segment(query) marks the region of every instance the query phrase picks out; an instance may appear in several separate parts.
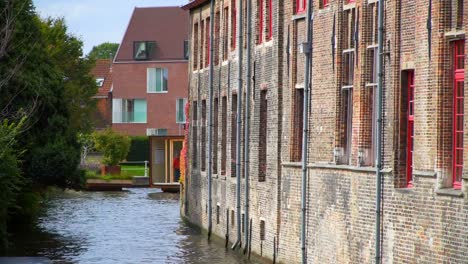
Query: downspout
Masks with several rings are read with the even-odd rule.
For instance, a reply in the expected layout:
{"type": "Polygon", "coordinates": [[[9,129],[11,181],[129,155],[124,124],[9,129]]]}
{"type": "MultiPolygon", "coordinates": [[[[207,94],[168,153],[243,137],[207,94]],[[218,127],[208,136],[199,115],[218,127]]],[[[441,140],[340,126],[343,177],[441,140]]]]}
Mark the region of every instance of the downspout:
{"type": "Polygon", "coordinates": [[[301,195],[301,240],[302,262],[303,264],[307,263],[306,244],[306,196],[307,176],[308,144],[308,120],[309,98],[310,76],[310,67],[312,47],[312,36],[311,32],[313,19],[312,18],[312,0],[308,0],[307,3],[306,28],[306,32],[307,36],[306,38],[307,42],[305,43],[306,47],[304,51],[305,55],[304,84],[303,118],[302,152],[302,172],[301,195]]]}
{"type": "Polygon", "coordinates": [[[213,36],[214,28],[214,20],[215,22],[214,13],[214,4],[215,0],[211,0],[210,11],[210,37],[209,70],[209,106],[208,113],[209,111],[208,128],[208,164],[208,240],[210,239],[212,227],[212,136],[213,116],[212,112],[213,94],[213,81],[214,67],[213,63],[214,47],[214,40],[213,36]]]}
{"type": "Polygon", "coordinates": [[[243,46],[243,17],[242,19],[243,2],[242,0],[238,0],[237,17],[237,46],[238,68],[238,78],[237,101],[237,113],[236,120],[237,118],[236,137],[236,194],[237,224],[237,240],[231,248],[234,249],[241,244],[241,197],[240,199],[241,191],[241,176],[240,161],[241,155],[240,151],[241,139],[241,111],[243,90],[242,87],[243,83],[242,76],[243,46]]]}
{"type": "Polygon", "coordinates": [[[381,171],[382,167],[382,158],[381,154],[382,150],[382,135],[381,131],[382,127],[382,108],[383,76],[383,61],[384,57],[383,43],[384,19],[383,15],[384,9],[384,0],[380,0],[378,3],[378,56],[377,60],[378,74],[377,99],[376,116],[377,114],[376,135],[376,205],[376,213],[375,236],[375,264],[381,264],[381,206],[382,186],[381,182],[382,178],[381,171]]]}
{"type": "Polygon", "coordinates": [[[247,36],[246,43],[247,41],[246,54],[246,74],[247,74],[246,78],[245,107],[245,115],[244,150],[244,165],[245,187],[245,209],[244,230],[244,240],[245,242],[244,255],[249,247],[249,228],[251,228],[247,223],[249,223],[249,191],[250,187],[249,176],[249,159],[250,159],[249,155],[250,151],[249,147],[250,129],[250,99],[251,77],[251,22],[251,0],[247,0],[246,3],[247,15],[246,13],[247,21],[247,36]]]}

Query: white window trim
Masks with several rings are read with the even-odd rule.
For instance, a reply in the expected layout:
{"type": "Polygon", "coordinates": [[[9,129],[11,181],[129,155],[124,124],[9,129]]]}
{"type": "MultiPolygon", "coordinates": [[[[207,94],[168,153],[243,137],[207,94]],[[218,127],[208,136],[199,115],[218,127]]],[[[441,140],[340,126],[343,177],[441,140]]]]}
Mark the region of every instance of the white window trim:
{"type": "MultiPolygon", "coordinates": [[[[167,71],[167,82],[169,82],[169,76],[168,69],[166,68],[151,67],[147,68],[146,83],[147,81],[147,93],[150,94],[161,94],[168,93],[168,85],[165,86],[166,90],[156,91],[150,91],[149,82],[149,70],[152,69],[162,69],[162,75],[164,75],[164,70],[167,71]]],[[[163,76],[162,77],[163,79],[163,76]]],[[[163,83],[164,85],[164,82],[163,83]]]]}

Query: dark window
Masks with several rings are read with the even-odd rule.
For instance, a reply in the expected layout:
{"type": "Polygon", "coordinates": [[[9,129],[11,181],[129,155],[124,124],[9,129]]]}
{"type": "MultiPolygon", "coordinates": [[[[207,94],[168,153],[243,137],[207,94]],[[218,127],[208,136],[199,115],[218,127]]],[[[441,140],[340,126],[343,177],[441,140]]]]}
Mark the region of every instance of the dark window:
{"type": "Polygon", "coordinates": [[[225,7],[223,13],[223,60],[227,60],[228,54],[228,40],[229,32],[228,28],[229,20],[229,11],[228,7],[225,7]]]}
{"type": "Polygon", "coordinates": [[[243,234],[245,230],[245,215],[243,212],[241,215],[241,228],[243,234]]]}
{"type": "Polygon", "coordinates": [[[155,43],[154,41],[135,41],[134,44],[134,59],[137,60],[146,60],[153,59],[153,55],[154,51],[155,43]]]}
{"type": "Polygon", "coordinates": [[[189,59],[189,42],[188,40],[184,40],[184,57],[185,59],[189,59]]]}
{"type": "Polygon", "coordinates": [[[231,210],[231,225],[234,226],[235,226],[235,214],[234,210],[231,210]]]}
{"type": "Polygon", "coordinates": [[[202,150],[201,157],[201,170],[204,171],[206,170],[206,100],[202,100],[202,107],[201,126],[202,131],[201,140],[201,152],[202,150]]]}
{"type": "Polygon", "coordinates": [[[267,14],[266,18],[267,22],[267,29],[266,27],[267,33],[267,40],[271,40],[273,35],[273,26],[272,28],[273,22],[273,11],[272,0],[266,0],[267,6],[267,14]]]}
{"type": "Polygon", "coordinates": [[[236,132],[237,124],[237,117],[236,119],[237,113],[237,95],[232,94],[231,111],[231,177],[236,177],[236,150],[237,144],[236,146],[237,136],[236,132]]]}
{"type": "Polygon", "coordinates": [[[216,223],[219,224],[220,222],[220,207],[218,204],[216,208],[217,209],[216,212],[216,223]]]}
{"type": "Polygon", "coordinates": [[[353,108],[353,89],[342,89],[342,106],[343,126],[344,140],[343,144],[344,154],[343,159],[340,161],[343,163],[350,163],[352,136],[352,130],[353,122],[352,124],[353,108]]]}
{"type": "Polygon", "coordinates": [[[265,222],[266,221],[262,220],[260,222],[260,240],[265,240],[265,222]]]}
{"type": "Polygon", "coordinates": [[[296,162],[301,161],[302,157],[302,145],[303,123],[303,113],[304,89],[294,89],[294,104],[293,108],[292,131],[292,138],[291,161],[296,162]]]}
{"type": "Polygon", "coordinates": [[[193,101],[193,115],[192,113],[193,119],[192,123],[193,125],[193,145],[192,150],[193,148],[192,154],[193,152],[192,160],[193,166],[196,168],[198,165],[198,112],[197,101],[193,101]]]}
{"type": "Polygon", "coordinates": [[[222,132],[221,146],[222,144],[221,159],[221,174],[224,175],[226,174],[226,170],[227,150],[227,97],[223,95],[222,100],[222,115],[221,120],[222,132]]]}
{"type": "Polygon", "coordinates": [[[343,58],[342,71],[343,75],[341,96],[342,96],[341,104],[342,108],[341,111],[342,119],[342,145],[344,152],[340,162],[343,163],[349,163],[351,159],[352,145],[352,134],[353,102],[354,71],[355,61],[355,41],[354,37],[355,31],[355,9],[351,9],[343,13],[344,17],[344,25],[343,30],[344,34],[343,39],[343,58]]]}
{"type": "Polygon", "coordinates": [[[221,40],[220,39],[220,12],[218,11],[215,16],[214,35],[214,55],[213,53],[214,59],[214,64],[217,65],[219,64],[219,44],[221,40]]]}
{"type": "Polygon", "coordinates": [[[266,94],[267,91],[263,90],[260,95],[260,111],[259,134],[259,154],[258,161],[259,175],[258,181],[265,181],[266,176],[267,164],[267,112],[268,114],[266,94]]]}
{"type": "Polygon", "coordinates": [[[257,44],[259,44],[263,42],[263,29],[264,24],[263,5],[263,1],[265,0],[257,0],[257,40],[257,44]]]}
{"type": "Polygon", "coordinates": [[[206,18],[205,27],[206,27],[205,32],[205,67],[207,67],[209,66],[210,58],[211,54],[210,53],[210,17],[208,17],[206,18]]]}
{"type": "Polygon", "coordinates": [[[198,33],[199,28],[198,23],[195,23],[194,27],[193,40],[193,54],[192,59],[193,63],[193,67],[195,70],[198,69],[198,65],[199,55],[198,57],[199,51],[199,40],[198,33]]]}
{"type": "Polygon", "coordinates": [[[206,43],[205,24],[205,20],[202,20],[200,26],[200,33],[201,31],[200,38],[200,57],[199,64],[199,66],[201,70],[204,66],[205,59],[204,58],[206,55],[205,51],[206,51],[205,47],[206,43]]]}
{"type": "Polygon", "coordinates": [[[213,126],[213,146],[212,144],[213,152],[212,159],[213,169],[213,173],[216,174],[218,173],[218,134],[218,98],[214,99],[213,126]]]}
{"type": "Polygon", "coordinates": [[[231,50],[234,50],[236,47],[236,28],[237,30],[236,19],[237,13],[236,0],[231,0],[231,50]]]}

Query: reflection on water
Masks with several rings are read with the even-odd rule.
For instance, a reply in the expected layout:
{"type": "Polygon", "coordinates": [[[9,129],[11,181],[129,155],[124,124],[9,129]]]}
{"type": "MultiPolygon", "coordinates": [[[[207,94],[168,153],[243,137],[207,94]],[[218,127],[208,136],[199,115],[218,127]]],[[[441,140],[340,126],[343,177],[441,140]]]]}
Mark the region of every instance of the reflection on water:
{"type": "Polygon", "coordinates": [[[181,221],[179,214],[179,203],[176,197],[160,193],[153,189],[130,189],[124,192],[67,192],[55,197],[49,202],[44,215],[38,219],[37,227],[32,230],[25,230],[11,238],[14,245],[8,255],[23,256],[46,256],[58,263],[175,263],[251,263],[229,250],[224,249],[223,245],[215,243],[210,243],[197,231],[190,228],[181,221]]]}

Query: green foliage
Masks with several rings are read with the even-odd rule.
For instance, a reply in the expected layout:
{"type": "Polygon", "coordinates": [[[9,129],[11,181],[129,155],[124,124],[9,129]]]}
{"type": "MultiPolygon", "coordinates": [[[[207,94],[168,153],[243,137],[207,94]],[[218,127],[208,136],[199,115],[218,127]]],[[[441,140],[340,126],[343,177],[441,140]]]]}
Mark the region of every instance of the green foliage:
{"type": "Polygon", "coordinates": [[[89,58],[94,60],[99,59],[109,59],[113,58],[116,54],[119,44],[115,43],[106,42],[101,44],[100,45],[94,46],[88,55],[89,58]]]}
{"type": "MultiPolygon", "coordinates": [[[[96,82],[90,73],[95,61],[82,56],[82,41],[69,33],[63,19],[40,19],[35,12],[32,0],[0,1],[0,34],[0,53],[0,171],[3,175],[0,179],[0,240],[4,241],[6,226],[5,216],[12,211],[21,219],[26,215],[32,215],[38,206],[37,192],[49,185],[54,185],[63,188],[77,188],[83,183],[84,173],[78,169],[80,157],[80,145],[77,138],[77,133],[91,131],[90,114],[95,110],[95,102],[92,98],[97,92],[96,82]]],[[[17,222],[18,219],[11,219],[10,222],[17,222]]]]}
{"type": "Polygon", "coordinates": [[[145,136],[134,136],[132,137],[131,138],[131,143],[130,150],[126,158],[127,161],[149,161],[149,138],[145,136]]]}
{"type": "Polygon", "coordinates": [[[59,140],[47,143],[45,146],[36,148],[31,152],[32,154],[31,162],[28,173],[32,178],[32,180],[36,183],[47,186],[55,186],[65,188],[78,188],[82,186],[83,182],[82,173],[76,169],[78,165],[80,153],[78,148],[67,143],[62,140],[59,140]]]}
{"type": "Polygon", "coordinates": [[[103,163],[110,166],[117,165],[121,161],[125,159],[129,151],[131,140],[128,136],[118,134],[110,129],[108,129],[102,132],[94,132],[93,135],[96,150],[102,152],[104,157],[103,159],[103,163]]]}
{"type": "Polygon", "coordinates": [[[24,122],[24,117],[18,124],[10,123],[5,119],[0,125],[0,248],[3,248],[7,246],[7,222],[11,211],[16,205],[16,201],[19,193],[24,182],[24,180],[21,175],[19,158],[20,152],[18,152],[16,139],[24,122]]]}

